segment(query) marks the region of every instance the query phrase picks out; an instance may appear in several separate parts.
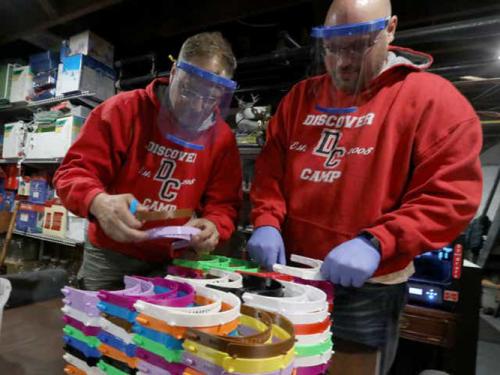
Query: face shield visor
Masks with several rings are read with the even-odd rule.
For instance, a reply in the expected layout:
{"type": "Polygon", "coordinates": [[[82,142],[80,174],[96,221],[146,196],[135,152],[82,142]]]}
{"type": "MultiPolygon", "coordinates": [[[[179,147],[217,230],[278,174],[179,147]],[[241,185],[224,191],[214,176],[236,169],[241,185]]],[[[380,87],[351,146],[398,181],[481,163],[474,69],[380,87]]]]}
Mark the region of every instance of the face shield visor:
{"type": "Polygon", "coordinates": [[[164,137],[175,143],[185,147],[197,149],[204,148],[199,143],[200,139],[205,131],[211,128],[216,122],[218,118],[224,119],[230,107],[232,97],[237,86],[236,82],[184,61],[179,61],[176,65],[175,72],[172,77],[166,94],[162,101],[159,117],[159,127],[164,137]]]}
{"type": "Polygon", "coordinates": [[[331,114],[344,114],[356,112],[361,100],[361,95],[367,88],[374,75],[374,68],[371,64],[371,53],[373,48],[381,38],[383,32],[389,24],[389,18],[384,18],[361,23],[314,27],[311,34],[315,41],[314,48],[313,68],[312,72],[316,75],[326,70],[331,82],[325,86],[324,81],[319,80],[314,94],[318,100],[317,107],[319,111],[331,114]]]}

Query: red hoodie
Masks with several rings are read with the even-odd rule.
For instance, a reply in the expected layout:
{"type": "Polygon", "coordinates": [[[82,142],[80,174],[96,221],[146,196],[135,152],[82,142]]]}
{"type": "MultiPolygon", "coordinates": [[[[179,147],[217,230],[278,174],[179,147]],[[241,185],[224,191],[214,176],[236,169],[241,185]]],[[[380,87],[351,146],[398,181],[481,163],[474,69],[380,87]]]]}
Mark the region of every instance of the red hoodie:
{"type": "Polygon", "coordinates": [[[456,238],[474,215],[480,202],[482,183],[479,155],[482,142],[481,126],[478,118],[468,101],[446,79],[421,71],[433,61],[430,56],[404,49],[392,48],[394,64],[382,72],[373,82],[371,93],[355,113],[347,115],[329,115],[319,112],[315,107],[318,102],[310,93],[311,85],[320,85],[319,98],[323,99],[328,95],[331,82],[327,74],[299,82],[284,98],[269,125],[267,142],[256,164],[255,179],[251,194],[254,207],[252,214],[254,226],[271,226],[281,229],[288,255],[294,253],[322,259],[336,246],[355,237],[361,231],[368,231],[380,240],[382,259],[375,276],[387,275],[407,268],[417,254],[444,246],[456,238]],[[414,65],[408,59],[421,61],[421,66],[414,65]]]}
{"type": "MultiPolygon", "coordinates": [[[[168,80],[158,78],[146,88],[118,94],[94,109],[87,120],[77,140],[68,152],[62,164],[55,174],[54,183],[58,194],[68,209],[79,216],[88,217],[90,204],[98,193],[120,194],[131,193],[144,205],[153,210],[168,210],[189,208],[197,210],[199,216],[210,220],[216,224],[221,240],[227,240],[234,230],[234,223],[241,200],[241,187],[242,175],[238,151],[234,136],[227,124],[220,119],[210,128],[202,133],[205,148],[200,151],[180,146],[165,139],[158,129],[157,122],[160,106],[155,90],[158,84],[168,85],[168,80]]],[[[162,261],[168,256],[168,241],[150,241],[134,244],[118,243],[106,236],[96,220],[91,220],[88,233],[89,241],[96,247],[109,249],[147,261],[162,261]]],[[[178,225],[187,221],[172,220],[169,225],[178,225]]],[[[143,229],[149,228],[159,223],[147,223],[143,229]]]]}

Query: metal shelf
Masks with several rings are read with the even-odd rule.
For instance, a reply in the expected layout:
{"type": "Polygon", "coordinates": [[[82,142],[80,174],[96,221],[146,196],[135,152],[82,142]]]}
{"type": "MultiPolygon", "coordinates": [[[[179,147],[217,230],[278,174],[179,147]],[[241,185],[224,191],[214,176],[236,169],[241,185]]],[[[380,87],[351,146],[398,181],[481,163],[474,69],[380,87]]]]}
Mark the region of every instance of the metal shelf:
{"type": "Polygon", "coordinates": [[[16,103],[3,106],[0,106],[0,115],[4,114],[12,114],[12,116],[16,116],[29,115],[36,111],[39,108],[52,105],[69,100],[77,104],[92,108],[93,108],[103,101],[97,98],[96,98],[94,92],[85,91],[83,92],[76,92],[72,94],[58,96],[53,98],[25,103],[16,103]]]}
{"type": "Polygon", "coordinates": [[[72,247],[76,247],[82,243],[69,239],[62,238],[50,236],[42,234],[25,232],[15,229],[13,232],[14,234],[40,240],[72,247]]]}
{"type": "Polygon", "coordinates": [[[26,102],[20,102],[22,103],[17,103],[4,105],[0,106],[0,113],[14,113],[19,112],[20,114],[31,113],[27,108],[28,103],[26,102]]]}
{"type": "Polygon", "coordinates": [[[15,158],[9,158],[7,159],[0,159],[0,164],[15,164],[17,163],[19,159],[15,158]]]}
{"type": "Polygon", "coordinates": [[[97,98],[96,98],[94,92],[85,91],[83,92],[77,92],[73,94],[63,95],[48,99],[31,102],[27,105],[27,108],[37,108],[45,106],[59,103],[63,101],[70,100],[82,105],[94,107],[103,101],[97,98]]]}
{"type": "MultiPolygon", "coordinates": [[[[22,164],[26,165],[31,164],[39,164],[46,165],[59,164],[62,162],[63,158],[49,158],[45,159],[25,159],[22,164]]],[[[0,164],[16,164],[19,160],[20,159],[14,158],[10,158],[8,159],[0,159],[0,164]]]]}

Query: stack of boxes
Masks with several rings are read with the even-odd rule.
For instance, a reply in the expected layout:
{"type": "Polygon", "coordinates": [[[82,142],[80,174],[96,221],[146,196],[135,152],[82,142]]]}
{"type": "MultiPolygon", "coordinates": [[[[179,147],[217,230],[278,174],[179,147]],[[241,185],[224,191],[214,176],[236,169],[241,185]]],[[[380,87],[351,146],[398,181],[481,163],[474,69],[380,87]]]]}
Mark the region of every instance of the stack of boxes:
{"type": "Polygon", "coordinates": [[[22,156],[24,146],[25,124],[22,120],[14,122],[4,124],[3,138],[2,151],[2,158],[18,158],[22,156]]]}
{"type": "Polygon", "coordinates": [[[26,200],[20,203],[16,221],[16,229],[20,231],[31,233],[42,233],[45,211],[45,203],[54,196],[53,189],[50,188],[47,176],[34,176],[27,184],[25,179],[21,190],[19,188],[19,194],[21,193],[25,194],[26,200]]]}
{"type": "Polygon", "coordinates": [[[104,100],[115,94],[114,82],[117,77],[113,68],[114,56],[114,46],[88,30],[72,36],[62,44],[60,51],[46,51],[31,55],[29,59],[29,65],[24,65],[17,63],[10,63],[0,64],[0,105],[11,103],[42,100],[52,98],[56,96],[85,91],[95,92],[97,98],[104,100]]]}
{"type": "Polygon", "coordinates": [[[115,89],[114,83],[115,79],[115,74],[113,67],[114,49],[112,45],[88,30],[79,34],[72,36],[61,51],[62,58],[58,69],[59,77],[56,89],[57,95],[62,95],[80,91],[90,91],[95,93],[95,97],[104,100],[115,94],[115,89]]]}
{"type": "Polygon", "coordinates": [[[86,228],[86,219],[71,214],[54,195],[54,191],[50,184],[49,175],[43,174],[24,176],[19,182],[17,178],[17,166],[9,165],[0,170],[2,175],[0,179],[0,234],[7,230],[16,197],[16,189],[20,202],[16,220],[16,229],[23,232],[32,233],[40,233],[50,236],[69,239],[79,243],[84,243],[86,228]]]}
{"type": "Polygon", "coordinates": [[[33,97],[33,76],[29,65],[24,66],[17,66],[13,68],[11,78],[10,99],[10,103],[25,102],[29,100],[33,97]]]}
{"type": "Polygon", "coordinates": [[[37,124],[36,130],[28,135],[27,146],[25,151],[27,159],[31,159],[35,160],[40,159],[63,158],[76,139],[84,123],[85,119],[81,117],[71,115],[64,117],[58,118],[53,121],[37,124]]]}
{"type": "Polygon", "coordinates": [[[0,64],[0,105],[8,104],[10,96],[11,88],[12,77],[14,69],[20,65],[14,64],[0,64]]]}
{"type": "MultiPolygon", "coordinates": [[[[15,195],[15,190],[18,190],[18,195],[24,199],[19,208],[19,212],[16,221],[16,230],[32,233],[39,233],[62,238],[68,238],[77,242],[83,242],[86,224],[84,219],[68,213],[60,202],[52,200],[54,193],[50,185],[50,180],[47,174],[28,176],[24,176],[18,182],[18,167],[12,164],[5,167],[4,187],[0,191],[0,212],[5,211],[3,222],[8,222],[9,214],[12,204],[3,209],[3,202],[13,202],[15,195]]],[[[36,131],[27,133],[25,125],[22,121],[6,124],[4,128],[4,140],[2,154],[3,158],[19,158],[24,154],[27,160],[54,159],[63,158],[72,144],[76,139],[85,121],[83,117],[72,115],[58,118],[55,114],[54,116],[44,116],[50,119],[36,124],[36,131]]],[[[81,107],[65,106],[64,110],[86,115],[81,107]]],[[[50,115],[57,112],[45,112],[50,115]]]]}
{"type": "Polygon", "coordinates": [[[31,55],[29,59],[29,64],[33,78],[33,89],[34,93],[33,100],[40,100],[52,98],[56,95],[57,72],[59,63],[59,54],[51,51],[47,51],[37,54],[31,55]]]}
{"type": "MultiPolygon", "coordinates": [[[[17,194],[20,203],[16,221],[16,230],[66,239],[82,244],[85,240],[87,221],[70,213],[54,195],[48,176],[31,176],[32,168],[31,162],[43,159],[51,163],[63,158],[77,137],[90,111],[89,107],[77,106],[75,102],[63,102],[58,100],[58,104],[49,111],[38,111],[33,114],[33,122],[23,117],[23,121],[0,122],[5,128],[0,130],[0,154],[3,159],[17,159],[0,169],[0,233],[6,231],[12,217],[12,211],[17,194]],[[27,175],[19,177],[19,158],[27,175]]],[[[23,108],[22,102],[36,101],[88,91],[93,92],[98,99],[104,100],[115,94],[114,48],[111,44],[89,31],[86,31],[73,36],[63,43],[60,51],[46,51],[29,56],[29,64],[21,60],[11,60],[7,63],[0,64],[0,106],[12,103],[21,103],[16,107],[23,108]]]]}
{"type": "Polygon", "coordinates": [[[5,233],[8,228],[14,204],[16,194],[14,190],[9,190],[9,182],[6,174],[0,168],[0,170],[4,176],[0,180],[0,233],[5,233]]]}

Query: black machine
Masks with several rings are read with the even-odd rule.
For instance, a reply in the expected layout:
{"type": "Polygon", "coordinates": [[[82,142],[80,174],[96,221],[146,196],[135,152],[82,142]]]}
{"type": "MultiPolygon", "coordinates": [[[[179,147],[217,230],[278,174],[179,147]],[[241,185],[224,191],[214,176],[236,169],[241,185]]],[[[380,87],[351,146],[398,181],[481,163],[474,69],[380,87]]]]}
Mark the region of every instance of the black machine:
{"type": "Polygon", "coordinates": [[[437,250],[425,253],[417,257],[414,262],[416,273],[408,280],[408,299],[410,304],[423,305],[428,307],[446,310],[450,311],[454,310],[460,298],[460,294],[464,249],[464,236],[460,236],[456,241],[449,245],[437,250]]]}

